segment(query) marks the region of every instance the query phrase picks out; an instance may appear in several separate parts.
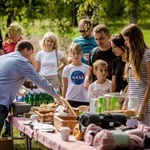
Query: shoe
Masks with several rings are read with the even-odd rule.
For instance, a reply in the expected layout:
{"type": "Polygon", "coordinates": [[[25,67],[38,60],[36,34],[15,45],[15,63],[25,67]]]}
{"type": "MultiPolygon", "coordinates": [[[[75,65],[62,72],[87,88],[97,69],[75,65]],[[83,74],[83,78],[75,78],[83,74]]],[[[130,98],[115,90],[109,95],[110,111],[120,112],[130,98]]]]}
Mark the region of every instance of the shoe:
{"type": "Polygon", "coordinates": [[[10,133],[4,132],[2,135],[2,137],[10,137],[12,135],[10,133]]]}

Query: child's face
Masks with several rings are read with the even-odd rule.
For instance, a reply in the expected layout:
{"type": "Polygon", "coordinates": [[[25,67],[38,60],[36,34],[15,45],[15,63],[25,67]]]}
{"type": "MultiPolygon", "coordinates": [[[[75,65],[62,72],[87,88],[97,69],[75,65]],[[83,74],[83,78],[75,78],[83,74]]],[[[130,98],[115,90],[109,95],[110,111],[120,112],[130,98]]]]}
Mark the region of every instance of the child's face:
{"type": "Polygon", "coordinates": [[[103,80],[107,78],[108,73],[107,69],[108,70],[107,66],[101,66],[103,65],[99,66],[97,70],[94,70],[94,74],[96,75],[98,81],[99,80],[103,80]]]}
{"type": "Polygon", "coordinates": [[[77,51],[76,49],[72,49],[71,53],[70,53],[73,61],[81,61],[82,53],[77,51]]]}

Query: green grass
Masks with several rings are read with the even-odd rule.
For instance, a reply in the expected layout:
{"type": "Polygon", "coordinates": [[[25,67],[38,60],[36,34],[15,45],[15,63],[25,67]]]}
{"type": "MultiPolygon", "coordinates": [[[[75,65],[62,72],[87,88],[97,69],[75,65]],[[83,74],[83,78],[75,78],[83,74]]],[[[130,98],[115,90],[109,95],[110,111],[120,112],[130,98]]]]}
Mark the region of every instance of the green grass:
{"type": "MultiPolygon", "coordinates": [[[[25,139],[15,139],[14,142],[14,150],[26,150],[26,143],[25,139]]],[[[32,146],[32,150],[48,150],[48,148],[43,145],[37,141],[36,142],[33,138],[32,140],[32,144],[31,142],[32,146]]],[[[21,133],[16,129],[14,127],[14,133],[13,131],[14,137],[19,137],[19,133],[21,133]]]]}
{"type": "MultiPolygon", "coordinates": [[[[26,150],[26,143],[25,139],[14,139],[13,142],[14,146],[14,150],[26,150]]],[[[33,139],[32,138],[32,143],[31,141],[32,146],[32,150],[51,150],[49,149],[37,141],[33,139]]],[[[13,128],[13,133],[14,137],[20,137],[20,132],[15,128],[13,128]]],[[[3,132],[5,130],[2,130],[2,134],[3,132]]]]}

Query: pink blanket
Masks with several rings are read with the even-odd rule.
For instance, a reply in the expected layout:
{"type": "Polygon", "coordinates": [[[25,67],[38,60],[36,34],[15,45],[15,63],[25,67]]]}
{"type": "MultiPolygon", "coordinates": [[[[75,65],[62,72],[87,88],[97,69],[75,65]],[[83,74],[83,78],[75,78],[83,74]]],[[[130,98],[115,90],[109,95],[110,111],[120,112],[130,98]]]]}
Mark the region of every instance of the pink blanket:
{"type": "Polygon", "coordinates": [[[87,128],[84,135],[84,141],[89,145],[93,145],[93,141],[94,137],[97,133],[98,132],[102,130],[102,128],[94,124],[90,124],[87,128]]]}
{"type": "Polygon", "coordinates": [[[101,150],[113,150],[117,148],[125,148],[133,150],[133,149],[144,148],[145,145],[144,142],[146,134],[150,132],[150,127],[146,126],[145,124],[141,124],[135,129],[128,130],[124,132],[120,130],[109,130],[103,129],[100,127],[93,124],[90,124],[87,128],[86,133],[85,131],[84,138],[85,142],[89,145],[93,145],[96,149],[101,150]]]}

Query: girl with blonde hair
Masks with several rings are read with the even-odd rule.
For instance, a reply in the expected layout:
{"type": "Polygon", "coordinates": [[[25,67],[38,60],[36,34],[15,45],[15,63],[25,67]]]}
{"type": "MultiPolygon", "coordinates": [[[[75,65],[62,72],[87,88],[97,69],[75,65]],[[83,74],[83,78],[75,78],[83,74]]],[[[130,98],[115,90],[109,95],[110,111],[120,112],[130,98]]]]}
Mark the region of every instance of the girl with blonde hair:
{"type": "Polygon", "coordinates": [[[88,67],[87,65],[81,62],[81,58],[83,54],[82,49],[80,45],[81,44],[76,43],[72,43],[70,47],[70,55],[72,59],[72,63],[71,63],[65,67],[62,74],[63,92],[63,97],[65,97],[69,102],[72,107],[77,107],[81,105],[89,105],[89,101],[87,97],[87,91],[84,87],[84,83],[85,75],[87,71],[88,67]]]}

